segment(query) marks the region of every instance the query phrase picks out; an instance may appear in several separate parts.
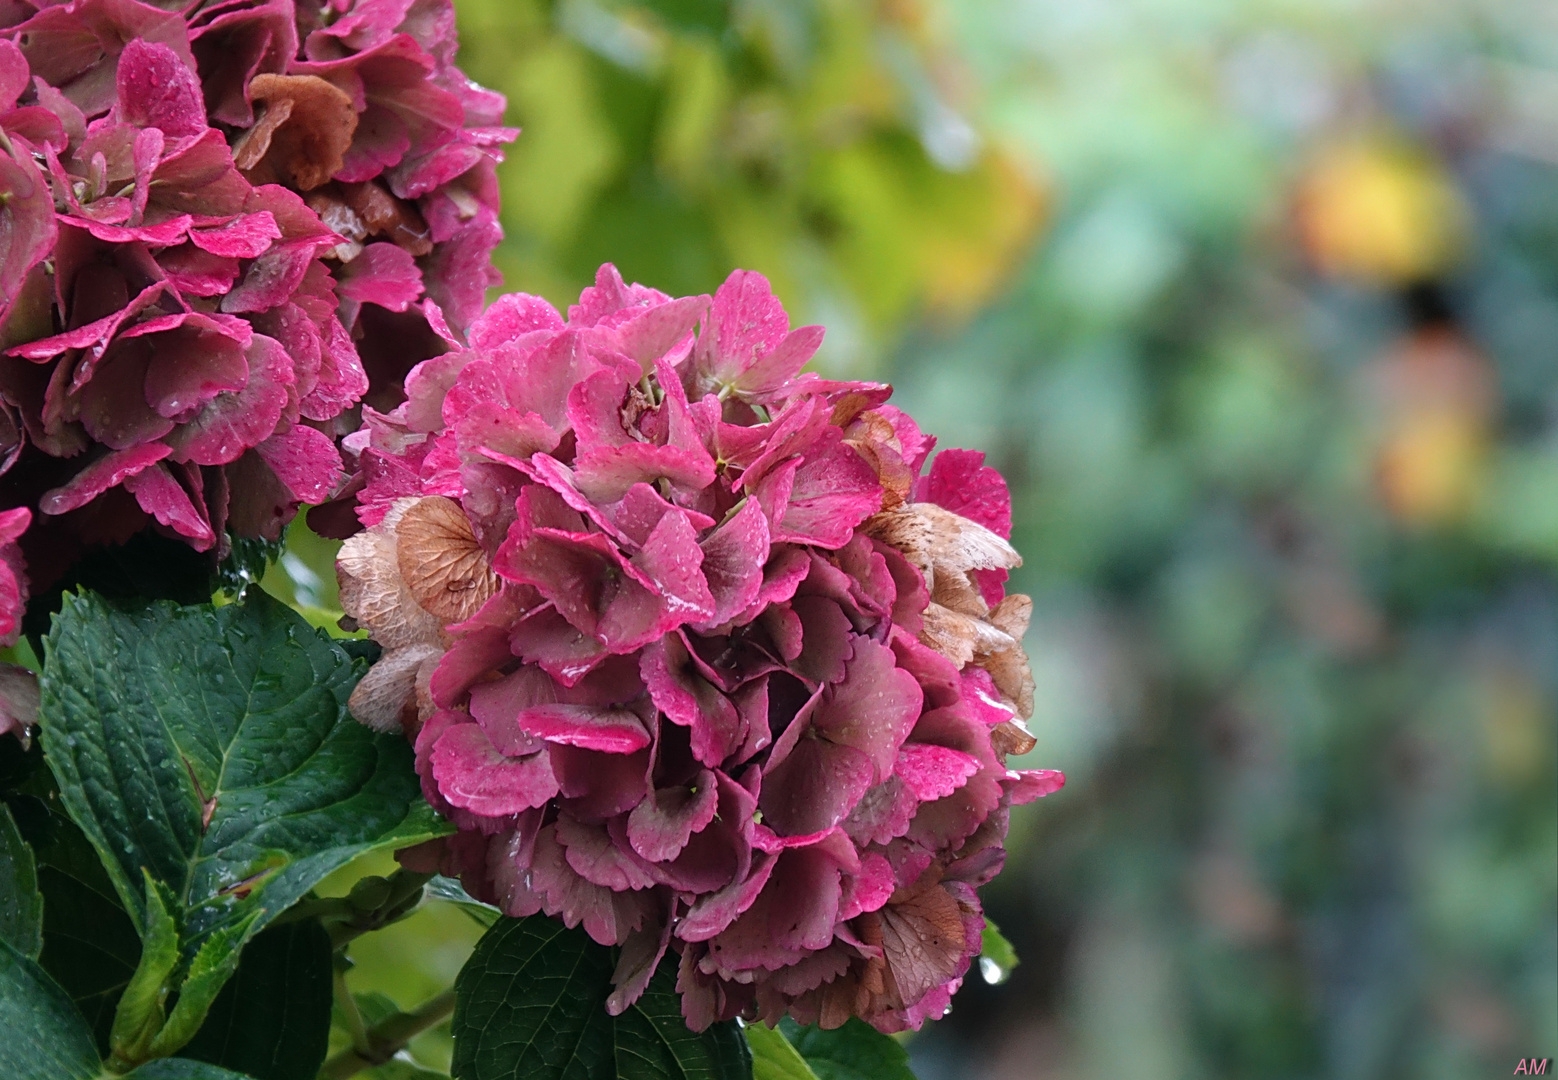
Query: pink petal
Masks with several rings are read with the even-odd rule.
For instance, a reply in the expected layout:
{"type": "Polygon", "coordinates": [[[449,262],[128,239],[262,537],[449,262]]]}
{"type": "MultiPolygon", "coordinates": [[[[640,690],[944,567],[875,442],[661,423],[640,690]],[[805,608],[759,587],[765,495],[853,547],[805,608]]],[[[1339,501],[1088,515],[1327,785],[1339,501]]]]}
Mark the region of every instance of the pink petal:
{"type": "Polygon", "coordinates": [[[516,717],[518,727],[532,736],[552,742],[615,754],[630,754],[649,745],[650,736],[639,717],[627,709],[567,704],[540,704],[521,710],[516,717]]]}
{"type": "Polygon", "coordinates": [[[936,456],[928,474],[918,482],[915,494],[917,500],[931,502],[980,524],[1006,538],[1011,536],[1011,498],[1006,483],[997,470],[984,464],[984,452],[949,448],[936,456]]]}
{"type": "Polygon", "coordinates": [[[430,761],[440,794],[454,805],[488,817],[501,817],[544,805],[558,790],[547,753],[540,753],[520,758],[509,758],[499,753],[478,724],[453,724],[433,745],[430,761]]]}
{"type": "Polygon", "coordinates": [[[285,430],[277,433],[255,446],[255,450],[299,502],[314,504],[322,503],[328,498],[343,476],[339,452],[330,437],[314,428],[301,424],[293,424],[285,430]]]}
{"type": "Polygon", "coordinates": [[[337,292],[341,297],[362,303],[371,302],[396,312],[403,312],[423,294],[422,274],[411,255],[394,243],[379,242],[367,245],[358,256],[340,268],[337,292]]]}
{"type": "Polygon", "coordinates": [[[193,228],[190,232],[190,241],[197,247],[214,255],[232,258],[254,258],[264,253],[282,234],[273,215],[266,210],[257,213],[237,215],[227,222],[220,225],[193,228]]]}
{"type": "Polygon", "coordinates": [[[171,454],[170,448],[162,443],[148,443],[107,454],[80,471],[64,486],[45,492],[39,501],[39,509],[43,514],[57,515],[66,513],[89,502],[103,492],[122,483],[128,478],[141,472],[171,454]]]}
{"type": "Polygon", "coordinates": [[[168,137],[198,136],[207,129],[205,109],[199,80],[194,71],[171,49],[164,45],[137,39],[125,44],[117,69],[118,104],[117,117],[138,127],[160,128],[168,137]]]}
{"type": "Polygon", "coordinates": [[[124,479],[124,486],[135,498],[140,507],[162,524],[189,538],[195,550],[204,551],[213,546],[217,540],[210,524],[202,513],[196,509],[188,494],[168,471],[165,465],[160,462],[124,479]]]}

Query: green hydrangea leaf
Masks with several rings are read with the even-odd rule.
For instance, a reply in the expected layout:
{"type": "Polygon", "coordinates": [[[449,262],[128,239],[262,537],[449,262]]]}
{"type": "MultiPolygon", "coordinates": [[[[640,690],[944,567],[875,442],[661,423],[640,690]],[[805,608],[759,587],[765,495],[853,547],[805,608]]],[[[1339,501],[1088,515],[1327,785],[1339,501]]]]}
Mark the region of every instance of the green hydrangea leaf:
{"type": "Polygon", "coordinates": [[[94,1031],[99,1051],[107,1054],[110,1029],[117,1003],[137,967],[142,944],[96,852],[79,828],[66,816],[51,773],[45,767],[30,776],[23,788],[10,797],[9,806],[22,834],[35,854],[39,889],[43,898],[43,938],[39,966],[68,993],[94,1031]]]}
{"type": "Polygon", "coordinates": [[[985,976],[988,981],[999,982],[1007,978],[1020,961],[1014,948],[1001,932],[995,922],[986,916],[985,925],[982,932],[982,941],[980,959],[981,968],[993,967],[985,976]]]}
{"type": "Polygon", "coordinates": [[[760,1023],[746,1025],[744,1032],[753,1060],[753,1080],[819,1080],[818,1076],[780,1030],[760,1023]]]}
{"type": "Polygon", "coordinates": [[[786,1018],[780,1022],[780,1030],[806,1061],[819,1080],[916,1080],[909,1067],[907,1051],[898,1042],[858,1019],[852,1019],[837,1029],[825,1030],[815,1027],[803,1027],[786,1018]]]}
{"type": "Polygon", "coordinates": [[[248,1076],[206,1063],[179,1058],[157,1060],[141,1066],[124,1075],[123,1080],[252,1080],[248,1076]]]}
{"type": "Polygon", "coordinates": [[[753,1074],[746,1043],[734,1022],[719,1024],[702,1033],[691,1032],[683,1021],[675,988],[675,957],[661,964],[641,998],[617,1018],[605,1011],[618,951],[595,944],[582,929],[568,929],[556,920],[535,916],[523,919],[501,918],[484,936],[456,982],[453,1073],[457,1080],[744,1080],[753,1074]]]}
{"type": "Polygon", "coordinates": [[[43,899],[38,887],[36,860],[30,847],[23,838],[9,809],[4,803],[0,803],[0,939],[8,943],[19,953],[36,960],[42,948],[43,918],[43,899]]]}
{"type": "Polygon", "coordinates": [[[42,681],[41,736],[65,804],[99,853],[127,910],[145,927],[142,868],[171,887],[184,908],[183,956],[190,961],[210,936],[254,918],[248,933],[255,933],[333,870],[375,847],[408,845],[447,831],[422,801],[405,739],[371,732],[349,718],[344,704],[361,671],[332,641],[275,600],[252,589],[244,602],[220,608],[159,603],[139,608],[119,608],[90,593],[69,599],[55,622],[42,681]]]}
{"type": "Polygon", "coordinates": [[[0,1054],[0,1076],[10,1080],[91,1080],[99,1075],[100,1063],[91,1030],[67,994],[35,962],[0,940],[0,1054]]]}
{"type": "Polygon", "coordinates": [[[244,951],[237,971],[221,990],[198,1033],[179,1051],[183,1057],[233,1069],[259,1080],[292,1080],[316,1075],[328,1050],[332,994],[331,944],[329,934],[316,919],[306,919],[271,927],[256,937],[244,951]]]}
{"type": "Polygon", "coordinates": [[[371,849],[411,845],[447,830],[422,800],[405,739],[371,732],[349,718],[344,703],[364,667],[283,605],[254,589],[243,602],[221,608],[160,603],[126,608],[91,594],[68,598],[52,629],[42,682],[41,738],[66,808],[98,853],[121,902],[144,937],[153,929],[142,874],[167,886],[179,927],[178,999],[151,1050],[171,1054],[198,1029],[208,1007],[236,966],[242,944],[332,871],[371,849]]]}

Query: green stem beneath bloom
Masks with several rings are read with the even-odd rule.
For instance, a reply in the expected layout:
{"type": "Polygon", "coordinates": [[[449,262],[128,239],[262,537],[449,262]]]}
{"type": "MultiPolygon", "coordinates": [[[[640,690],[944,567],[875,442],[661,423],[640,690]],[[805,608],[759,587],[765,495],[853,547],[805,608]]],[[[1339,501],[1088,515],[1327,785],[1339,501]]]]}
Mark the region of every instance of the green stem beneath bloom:
{"type": "Polygon", "coordinates": [[[438,1025],[454,1011],[455,993],[452,988],[440,993],[408,1013],[399,1013],[366,1030],[366,1046],[361,1050],[355,1047],[343,1051],[326,1062],[318,1075],[318,1080],[345,1080],[361,1071],[387,1062],[419,1034],[438,1025]]]}

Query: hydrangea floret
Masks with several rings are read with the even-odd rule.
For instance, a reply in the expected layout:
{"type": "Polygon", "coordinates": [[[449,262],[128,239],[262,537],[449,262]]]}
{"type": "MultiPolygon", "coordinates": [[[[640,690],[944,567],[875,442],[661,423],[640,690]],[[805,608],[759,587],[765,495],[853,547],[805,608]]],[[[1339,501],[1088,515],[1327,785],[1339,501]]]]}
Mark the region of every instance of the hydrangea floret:
{"type": "Polygon", "coordinates": [[[456,835],[402,855],[409,866],[459,875],[470,893],[517,917],[544,911],[621,950],[609,1009],[626,1009],[668,952],[677,953],[683,1012],[695,1030],[735,1016],[838,1026],[855,1015],[890,1033],[943,1014],[980,946],[983,917],[976,889],[1001,869],[1009,808],[1060,788],[1058,771],[1008,769],[1007,757],[1029,751],[1033,685],[1021,643],[1032,604],[1004,587],[1014,565],[1008,488],[978,452],[934,448],[884,386],[801,373],[823,338],[821,327],[794,329],[761,274],[735,272],[713,296],[678,298],[625,282],[609,264],[564,317],[538,296],[506,295],[472,324],[468,346],[420,363],[406,379],[407,401],[388,413],[364,408],[364,428],[346,441],[361,466],[360,532],[343,546],[338,564],[343,607],[385,650],[350,699],[359,720],[412,738],[426,797],[460,827],[456,835]]]}
{"type": "Polygon", "coordinates": [[[504,100],[471,84],[454,65],[454,14],[449,0],[200,0],[177,4],[116,0],[18,0],[0,6],[0,505],[33,508],[32,527],[21,537],[38,589],[90,545],[119,542],[150,525],[202,551],[220,550],[226,535],[276,537],[300,502],[322,502],[344,477],[336,423],[379,383],[392,404],[406,364],[376,372],[374,357],[400,355],[418,332],[440,351],[476,316],[493,275],[488,254],[497,241],[496,148],[514,133],[497,126],[504,100]]]}

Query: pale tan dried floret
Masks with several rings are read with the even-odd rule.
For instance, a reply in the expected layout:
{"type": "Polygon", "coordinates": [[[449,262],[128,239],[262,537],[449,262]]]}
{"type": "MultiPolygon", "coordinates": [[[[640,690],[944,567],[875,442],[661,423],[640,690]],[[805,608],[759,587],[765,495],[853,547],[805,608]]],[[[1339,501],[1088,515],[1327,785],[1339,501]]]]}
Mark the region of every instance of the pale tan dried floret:
{"type": "Polygon", "coordinates": [[[417,500],[406,498],[396,501],[381,523],[354,536],[345,542],[337,558],[337,570],[342,608],[386,650],[439,641],[443,623],[419,605],[401,575],[395,531],[401,517],[417,500]]]}
{"type": "Polygon", "coordinates": [[[443,496],[428,496],[406,509],[396,529],[398,563],[402,579],[418,604],[447,625],[469,619],[499,590],[501,583],[476,537],[461,505],[443,496]]]}
{"type": "Polygon", "coordinates": [[[449,643],[444,627],[469,617],[498,590],[500,584],[458,504],[441,496],[397,499],[381,522],[346,541],[338,555],[337,568],[342,606],[347,615],[384,647],[384,653],[354,691],[348,704],[353,717],[378,730],[392,730],[405,720],[424,719],[432,710],[427,682],[449,643]]]}
{"type": "Polygon", "coordinates": [[[286,183],[304,192],[322,186],[340,170],[357,127],[358,117],[350,95],[319,76],[261,73],[249,81],[248,97],[260,109],[255,123],[234,145],[234,162],[255,183],[286,183]]]}
{"type": "MultiPolygon", "coordinates": [[[[984,526],[934,504],[914,502],[873,516],[863,526],[868,534],[898,549],[924,576],[931,600],[923,614],[922,642],[953,661],[961,669],[971,664],[988,670],[1004,698],[1023,717],[1032,716],[1034,685],[1029,664],[1021,643],[1031,617],[1032,600],[1020,594],[1008,595],[991,611],[970,572],[977,570],[1008,569],[1021,565],[1021,558],[1006,540],[984,526]]],[[[1019,725],[1002,736],[1010,746],[1031,748],[1031,736],[1019,725]]]]}

